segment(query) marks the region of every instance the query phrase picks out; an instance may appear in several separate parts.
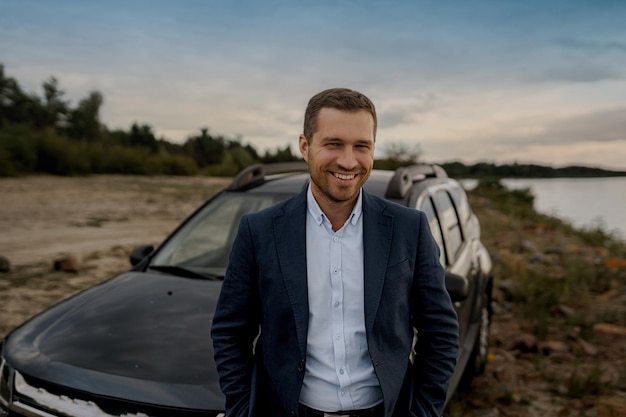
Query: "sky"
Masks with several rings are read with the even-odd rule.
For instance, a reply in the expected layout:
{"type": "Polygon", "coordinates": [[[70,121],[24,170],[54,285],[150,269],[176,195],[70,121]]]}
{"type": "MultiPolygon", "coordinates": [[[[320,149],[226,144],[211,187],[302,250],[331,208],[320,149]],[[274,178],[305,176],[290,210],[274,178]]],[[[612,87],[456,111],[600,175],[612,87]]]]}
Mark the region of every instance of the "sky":
{"type": "Polygon", "coordinates": [[[43,96],[42,83],[54,75],[73,106],[95,89],[105,96],[100,119],[110,129],[129,129],[133,122],[151,125],[157,136],[179,143],[207,128],[214,134],[238,139],[262,152],[290,145],[295,153],[306,104],[311,96],[329,87],[348,87],[365,93],[376,105],[379,123],[375,153],[381,157],[389,143],[420,151],[422,162],[536,163],[550,166],[583,165],[626,171],[626,0],[597,0],[353,1],[149,0],[89,2],[82,0],[0,0],[0,63],[24,90],[43,96]]]}

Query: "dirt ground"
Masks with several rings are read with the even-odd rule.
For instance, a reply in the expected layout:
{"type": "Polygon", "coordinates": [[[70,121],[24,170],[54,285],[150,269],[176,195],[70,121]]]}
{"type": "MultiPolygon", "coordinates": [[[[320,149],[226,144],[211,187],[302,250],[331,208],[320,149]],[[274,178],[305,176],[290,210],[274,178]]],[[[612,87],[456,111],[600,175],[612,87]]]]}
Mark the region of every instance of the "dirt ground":
{"type": "Polygon", "coordinates": [[[226,179],[198,177],[91,176],[78,177],[31,176],[20,178],[0,178],[0,254],[10,262],[11,271],[0,274],[0,337],[36,313],[58,301],[129,268],[129,252],[138,245],[159,243],[187,216],[205,200],[230,181],[226,179]],[[78,263],[78,272],[53,271],[54,261],[72,256],[78,263]]]}
{"type": "MultiPolygon", "coordinates": [[[[228,183],[228,179],[194,177],[95,176],[72,177],[33,176],[21,178],[0,178],[0,255],[10,261],[11,271],[0,273],[0,338],[33,315],[56,302],[129,268],[129,254],[134,247],[144,244],[157,244],[200,204],[228,183]],[[54,271],[55,260],[69,258],[74,260],[77,272],[54,271]]],[[[508,306],[501,299],[494,317],[488,368],[484,375],[474,380],[470,390],[459,394],[448,411],[448,416],[483,417],[515,416],[526,417],[578,416],[593,417],[626,416],[626,346],[626,333],[606,343],[591,345],[578,337],[556,329],[551,344],[539,346],[551,352],[545,355],[536,353],[537,341],[533,341],[525,323],[518,319],[515,306],[508,306]],[[572,388],[578,388],[581,393],[574,398],[572,388]],[[585,390],[599,391],[588,397],[585,390]],[[606,392],[602,387],[610,385],[614,388],[606,392]]],[[[598,302],[626,306],[623,282],[614,295],[598,302]]],[[[544,236],[534,242],[541,253],[544,236]]],[[[523,239],[533,239],[528,233],[523,239]]]]}

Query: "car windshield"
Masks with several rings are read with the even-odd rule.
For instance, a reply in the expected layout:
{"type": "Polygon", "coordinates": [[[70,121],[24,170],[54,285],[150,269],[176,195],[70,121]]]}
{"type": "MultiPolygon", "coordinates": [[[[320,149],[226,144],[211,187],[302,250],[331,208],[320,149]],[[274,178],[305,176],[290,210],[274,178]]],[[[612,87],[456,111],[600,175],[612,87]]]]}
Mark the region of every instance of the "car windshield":
{"type": "Polygon", "coordinates": [[[289,197],[289,195],[272,195],[252,193],[239,193],[225,192],[218,196],[205,206],[183,225],[159,250],[150,262],[150,268],[183,276],[189,276],[193,274],[210,278],[223,278],[227,266],[229,254],[238,228],[240,219],[244,214],[261,210],[289,197]]]}

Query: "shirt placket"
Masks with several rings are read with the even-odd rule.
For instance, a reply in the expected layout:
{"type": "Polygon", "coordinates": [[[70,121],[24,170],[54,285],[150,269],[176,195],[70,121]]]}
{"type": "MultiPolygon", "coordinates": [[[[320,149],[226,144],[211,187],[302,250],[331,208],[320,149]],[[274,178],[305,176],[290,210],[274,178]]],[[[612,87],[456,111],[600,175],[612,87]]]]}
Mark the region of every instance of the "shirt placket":
{"type": "Polygon", "coordinates": [[[347,368],[344,316],[344,298],[342,276],[342,243],[343,227],[339,232],[331,234],[330,245],[330,264],[332,327],[333,337],[333,347],[335,359],[335,368],[337,377],[339,382],[338,397],[343,409],[349,409],[353,408],[353,402],[348,388],[350,381],[347,368]]]}

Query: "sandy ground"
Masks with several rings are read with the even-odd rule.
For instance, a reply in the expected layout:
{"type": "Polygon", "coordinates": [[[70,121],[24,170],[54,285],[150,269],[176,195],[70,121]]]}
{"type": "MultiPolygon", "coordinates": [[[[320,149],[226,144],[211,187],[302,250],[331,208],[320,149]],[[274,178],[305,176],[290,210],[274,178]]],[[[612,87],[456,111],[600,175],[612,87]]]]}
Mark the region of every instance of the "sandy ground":
{"type": "Polygon", "coordinates": [[[69,177],[32,176],[32,177],[0,179],[0,255],[8,259],[11,265],[11,271],[0,274],[0,337],[31,316],[52,304],[130,267],[129,254],[134,247],[144,244],[158,244],[186,217],[205,200],[227,184],[230,180],[201,177],[180,177],[105,176],[69,177]],[[79,262],[79,271],[75,273],[53,271],[54,260],[73,255],[79,262]]]}

